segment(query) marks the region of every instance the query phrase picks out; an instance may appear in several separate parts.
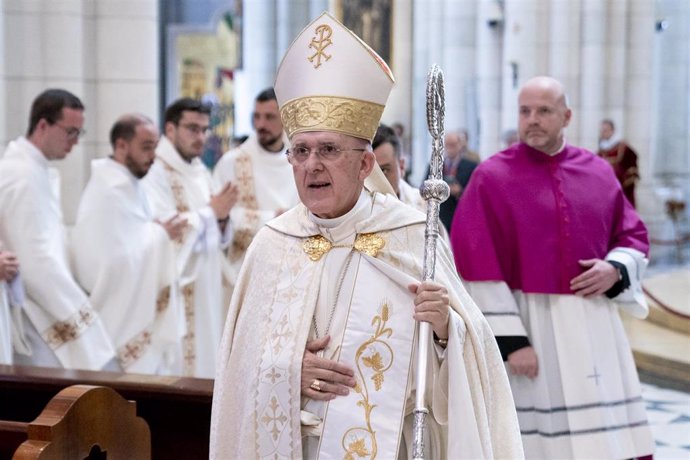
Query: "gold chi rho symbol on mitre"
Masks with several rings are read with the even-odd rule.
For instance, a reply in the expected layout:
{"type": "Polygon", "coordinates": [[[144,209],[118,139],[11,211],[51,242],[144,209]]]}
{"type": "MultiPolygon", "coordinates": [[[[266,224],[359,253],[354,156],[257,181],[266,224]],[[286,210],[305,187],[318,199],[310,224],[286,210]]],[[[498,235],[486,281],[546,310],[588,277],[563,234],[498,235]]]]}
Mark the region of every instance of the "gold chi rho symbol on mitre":
{"type": "Polygon", "coordinates": [[[322,63],[322,58],[327,62],[331,57],[331,55],[325,53],[325,49],[332,44],[332,40],[330,38],[332,35],[332,29],[329,25],[321,24],[315,28],[315,37],[310,41],[309,47],[315,50],[314,54],[307,59],[314,64],[314,68],[316,69],[320,67],[322,63]]]}

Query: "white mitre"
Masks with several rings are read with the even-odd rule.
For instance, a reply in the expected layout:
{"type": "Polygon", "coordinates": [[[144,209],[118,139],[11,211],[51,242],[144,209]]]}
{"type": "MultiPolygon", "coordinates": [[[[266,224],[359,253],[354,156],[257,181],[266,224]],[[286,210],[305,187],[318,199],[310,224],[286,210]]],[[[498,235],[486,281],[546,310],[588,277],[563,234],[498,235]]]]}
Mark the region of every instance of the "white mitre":
{"type": "MultiPolygon", "coordinates": [[[[299,133],[320,131],[337,132],[369,141],[373,140],[389,95],[395,81],[391,70],[382,58],[356,35],[325,11],[298,35],[287,51],[278,69],[274,87],[284,128],[290,138],[299,133]]],[[[394,192],[377,166],[366,182],[367,188],[390,193],[394,192]]]]}

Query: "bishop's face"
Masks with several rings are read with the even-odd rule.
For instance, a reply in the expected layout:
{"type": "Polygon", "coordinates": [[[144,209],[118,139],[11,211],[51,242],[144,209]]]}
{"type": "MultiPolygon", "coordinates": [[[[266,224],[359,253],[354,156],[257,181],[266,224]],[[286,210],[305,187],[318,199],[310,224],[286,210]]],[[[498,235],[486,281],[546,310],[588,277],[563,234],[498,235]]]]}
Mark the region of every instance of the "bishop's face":
{"type": "Polygon", "coordinates": [[[308,157],[301,164],[293,158],[290,159],[298,193],[302,202],[312,213],[321,218],[334,218],[344,215],[354,207],[360,195],[365,178],[370,174],[374,166],[375,159],[366,141],[339,133],[323,132],[310,132],[293,135],[291,149],[309,149],[308,157]],[[317,151],[324,148],[337,149],[341,152],[333,158],[326,158],[317,151]],[[367,151],[351,150],[353,149],[367,149],[367,151]]]}

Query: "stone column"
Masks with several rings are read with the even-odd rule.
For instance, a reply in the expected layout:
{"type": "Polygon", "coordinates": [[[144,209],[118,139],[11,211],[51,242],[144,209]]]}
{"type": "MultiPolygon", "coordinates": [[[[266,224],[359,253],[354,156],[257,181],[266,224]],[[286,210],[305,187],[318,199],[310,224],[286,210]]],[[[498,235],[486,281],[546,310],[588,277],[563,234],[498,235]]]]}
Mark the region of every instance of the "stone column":
{"type": "MultiPolygon", "coordinates": [[[[653,123],[655,136],[648,160],[647,170],[644,175],[671,173],[690,174],[690,138],[689,134],[690,116],[690,3],[668,0],[659,2],[659,10],[655,15],[659,21],[666,20],[666,28],[657,32],[653,37],[655,61],[653,67],[654,74],[653,123]]],[[[686,192],[690,194],[690,176],[686,176],[686,192]]]]}
{"type": "Polygon", "coordinates": [[[275,0],[244,0],[242,4],[243,12],[242,53],[242,70],[236,73],[235,84],[235,129],[237,134],[248,134],[252,132],[250,115],[253,110],[255,97],[262,90],[273,85],[279,57],[277,50],[277,9],[275,0]]]}
{"type": "MultiPolygon", "coordinates": [[[[673,0],[662,0],[655,3],[654,17],[659,26],[652,40],[654,44],[653,87],[652,106],[648,109],[651,114],[652,138],[649,153],[641,167],[642,178],[637,195],[643,215],[653,237],[669,241],[678,237],[677,230],[664,211],[665,201],[669,199],[690,199],[690,112],[690,3],[673,0]]],[[[652,259],[676,260],[678,249],[671,245],[653,245],[652,259]]],[[[685,209],[685,219],[690,218],[690,209],[685,209]]]]}
{"type": "Polygon", "coordinates": [[[391,66],[396,81],[381,119],[389,125],[395,122],[401,122],[405,128],[405,135],[407,142],[407,147],[410,148],[409,142],[412,122],[412,102],[413,92],[424,91],[424,88],[413,87],[413,66],[416,58],[413,54],[412,50],[415,34],[413,20],[413,0],[399,0],[392,3],[392,62],[387,63],[391,66]]]}
{"type": "Polygon", "coordinates": [[[503,11],[494,0],[480,1],[477,18],[476,37],[476,59],[478,110],[478,114],[480,129],[478,143],[480,148],[479,153],[482,158],[486,158],[501,149],[500,137],[504,129],[517,128],[517,122],[501,126],[501,70],[503,39],[503,32],[505,25],[503,11]]]}
{"type": "Polygon", "coordinates": [[[442,49],[441,59],[438,63],[444,71],[446,100],[446,130],[451,131],[461,127],[467,128],[470,133],[470,142],[476,145],[476,137],[472,140],[472,135],[477,133],[476,117],[472,117],[476,112],[475,82],[476,50],[476,14],[477,6],[475,0],[447,0],[442,2],[441,18],[442,24],[442,29],[432,29],[434,34],[441,34],[442,40],[440,45],[442,49]]]}
{"type": "Polygon", "coordinates": [[[6,86],[5,84],[7,79],[5,63],[6,50],[5,39],[6,30],[4,8],[5,10],[5,0],[0,0],[0,51],[2,52],[0,60],[0,105],[3,109],[0,112],[0,158],[2,158],[4,147],[10,139],[9,138],[7,130],[7,106],[5,94],[6,86]]]}
{"type": "MultiPolygon", "coordinates": [[[[574,113],[578,112],[580,105],[579,82],[581,69],[579,49],[580,49],[581,7],[577,2],[564,2],[560,0],[550,0],[549,7],[549,23],[548,74],[562,82],[565,88],[574,113]]],[[[567,139],[571,142],[580,141],[580,120],[579,116],[573,116],[566,132],[567,139]]]]}
{"type": "Polygon", "coordinates": [[[517,97],[520,86],[528,79],[534,76],[546,73],[548,69],[548,53],[543,52],[549,48],[548,21],[548,0],[505,0],[505,13],[504,48],[502,71],[503,76],[502,91],[502,126],[516,125],[517,117],[517,97]]]}
{"type": "MultiPolygon", "coordinates": [[[[94,126],[89,118],[89,104],[84,85],[88,63],[84,57],[89,47],[85,16],[89,14],[91,3],[77,0],[28,2],[17,0],[7,0],[2,3],[6,38],[2,50],[6,72],[4,78],[5,104],[2,109],[6,112],[5,142],[26,133],[31,103],[40,92],[51,87],[64,88],[79,96],[87,107],[85,128],[91,133],[77,145],[66,159],[54,165],[61,171],[61,196],[65,220],[68,224],[73,220],[81,190],[85,181],[85,152],[93,147],[94,126]]],[[[91,106],[91,113],[95,113],[95,108],[91,106]]]]}
{"type": "Polygon", "coordinates": [[[412,124],[410,128],[412,161],[412,172],[410,180],[413,185],[419,185],[424,179],[430,155],[430,137],[428,133],[426,117],[426,103],[425,90],[428,70],[432,62],[440,62],[440,49],[442,42],[440,34],[442,23],[437,2],[432,3],[421,0],[414,0],[413,5],[413,30],[412,53],[413,57],[412,66],[412,85],[413,91],[411,95],[412,107],[412,124]]]}
{"type": "Polygon", "coordinates": [[[654,4],[643,0],[630,0],[629,6],[626,45],[627,49],[625,71],[625,94],[621,102],[625,114],[624,119],[625,126],[624,136],[636,150],[638,154],[638,164],[641,180],[636,189],[638,208],[642,214],[647,213],[652,207],[656,207],[652,201],[644,196],[652,193],[650,187],[654,167],[651,161],[651,151],[653,147],[652,136],[652,118],[653,70],[654,31],[655,23],[654,4]]]}
{"type": "Polygon", "coordinates": [[[76,94],[84,103],[87,134],[65,160],[55,163],[61,174],[61,194],[64,217],[67,225],[73,222],[81,193],[88,179],[91,159],[109,153],[108,136],[110,125],[119,114],[130,111],[140,111],[155,118],[158,107],[158,83],[157,0],[111,0],[107,2],[86,2],[78,0],[36,1],[5,0],[1,5],[5,29],[2,47],[6,72],[1,84],[6,99],[3,105],[6,116],[3,135],[6,142],[26,132],[31,103],[39,93],[48,88],[63,88],[76,94]]]}
{"type": "Polygon", "coordinates": [[[124,113],[139,112],[151,118],[158,124],[158,110],[159,106],[158,93],[159,82],[158,61],[159,57],[158,30],[158,9],[156,0],[110,0],[106,2],[95,2],[95,14],[91,18],[89,31],[92,36],[88,37],[89,48],[89,63],[86,87],[88,92],[94,95],[88,99],[93,100],[94,111],[87,108],[87,115],[95,126],[95,149],[87,155],[92,157],[102,157],[110,154],[109,133],[115,120],[124,113]]]}
{"type": "MultiPolygon", "coordinates": [[[[606,47],[608,18],[604,4],[598,0],[584,0],[581,13],[581,40],[580,44],[581,62],[581,75],[579,83],[579,108],[573,115],[578,118],[581,127],[579,143],[583,146],[596,151],[598,140],[599,124],[604,115],[604,105],[606,89],[607,56],[606,47]]],[[[568,140],[575,143],[575,139],[568,140]]]]}
{"type": "Polygon", "coordinates": [[[317,17],[320,13],[318,13],[311,17],[309,12],[310,0],[277,0],[276,9],[277,22],[276,37],[276,46],[277,50],[276,59],[276,69],[287,49],[300,31],[312,20],[317,17]]]}

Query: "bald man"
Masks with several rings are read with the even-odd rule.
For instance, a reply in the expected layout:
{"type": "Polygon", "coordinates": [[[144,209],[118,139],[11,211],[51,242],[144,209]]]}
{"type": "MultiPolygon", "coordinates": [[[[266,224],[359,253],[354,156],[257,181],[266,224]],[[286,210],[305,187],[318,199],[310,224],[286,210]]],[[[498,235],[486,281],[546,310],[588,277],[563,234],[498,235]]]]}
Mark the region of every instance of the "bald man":
{"type": "Polygon", "coordinates": [[[632,355],[618,313],[619,306],[642,318],[648,314],[640,284],[649,248],[647,230],[625,196],[609,164],[587,150],[567,144],[563,134],[572,116],[562,84],[551,77],[536,77],[526,82],[519,93],[519,143],[499,152],[478,166],[458,205],[451,236],[457,267],[470,293],[482,309],[494,332],[509,374],[527,458],[635,458],[651,454],[654,449],[632,355]]]}
{"type": "Polygon", "coordinates": [[[155,374],[180,374],[182,370],[182,337],[184,330],[179,325],[182,314],[178,302],[173,240],[181,236],[185,223],[178,215],[165,221],[155,221],[142,187],[141,179],[146,176],[154,161],[159,132],[153,121],[143,115],[134,113],[121,116],[113,125],[110,132],[112,155],[92,161],[91,177],[81,197],[76,220],[72,233],[71,256],[75,278],[89,295],[89,299],[99,313],[116,348],[118,363],[125,372],[155,374]]]}

